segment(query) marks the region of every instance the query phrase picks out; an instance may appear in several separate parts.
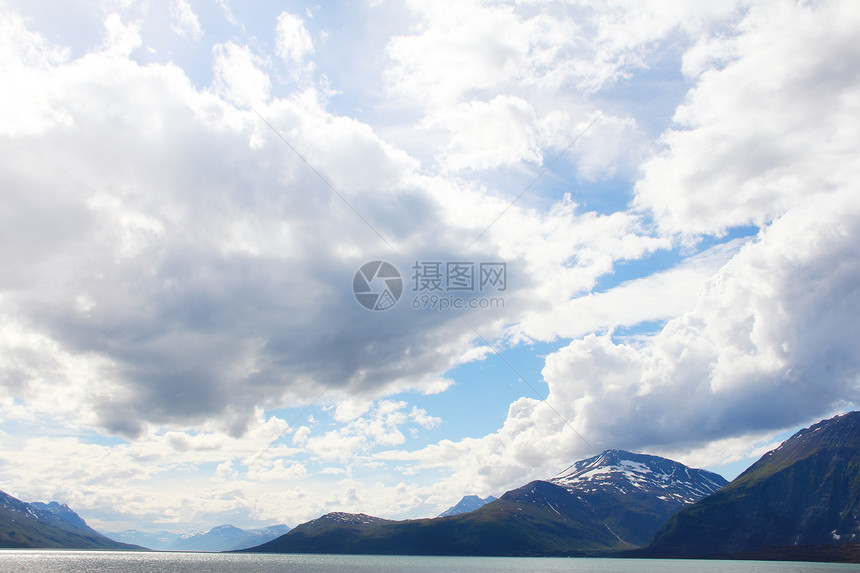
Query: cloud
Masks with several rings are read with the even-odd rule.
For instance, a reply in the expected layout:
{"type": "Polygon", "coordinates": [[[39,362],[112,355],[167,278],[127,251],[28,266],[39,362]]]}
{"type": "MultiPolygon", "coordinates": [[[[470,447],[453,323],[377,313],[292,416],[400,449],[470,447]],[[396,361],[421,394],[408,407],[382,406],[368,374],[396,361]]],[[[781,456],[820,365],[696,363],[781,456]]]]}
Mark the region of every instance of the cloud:
{"type": "MultiPolygon", "coordinates": [[[[379,137],[368,124],[328,112],[314,87],[273,99],[264,61],[246,46],[229,41],[215,46],[213,89],[196,89],[183,71],[173,64],[140,65],[107,47],[72,60],[17,24],[4,28],[11,41],[4,42],[32,85],[52,85],[38,108],[23,102],[24,112],[37,116],[39,139],[24,147],[9,138],[0,143],[6,161],[0,170],[5,202],[3,265],[5,348],[15,354],[3,364],[6,384],[35,411],[68,417],[70,423],[131,437],[164,425],[193,425],[216,419],[233,436],[246,431],[255,407],[274,409],[288,403],[309,403],[326,388],[333,389],[327,400],[370,400],[408,389],[437,393],[452,384],[441,375],[452,366],[477,357],[469,323],[479,328],[498,319],[495,313],[414,312],[408,300],[384,314],[369,313],[354,301],[349,286],[361,263],[386,256],[406,274],[416,259],[462,260],[465,245],[508,201],[419,171],[419,161],[379,137]],[[248,106],[254,106],[368,222],[361,220],[248,106]],[[403,253],[390,253],[367,223],[396,244],[403,253]],[[17,49],[19,35],[41,55],[22,56],[17,49]],[[486,223],[473,215],[487,212],[486,223]]],[[[636,256],[655,242],[640,232],[634,217],[584,215],[568,204],[545,216],[514,208],[491,231],[492,240],[467,255],[476,259],[520,261],[518,287],[507,293],[513,318],[585,287],[610,268],[614,257],[636,256]],[[582,266],[548,282],[532,282],[528,273],[550,277],[565,266],[575,248],[590,244],[605,251],[595,260],[582,249],[582,266]],[[579,229],[571,242],[570,227],[579,229]]],[[[131,30],[111,17],[116,30],[131,30]]]]}
{"type": "Polygon", "coordinates": [[[311,431],[308,426],[302,426],[297,429],[292,438],[293,443],[300,444],[305,442],[311,431]]]}
{"type": "MultiPolygon", "coordinates": [[[[359,456],[364,456],[375,446],[391,446],[403,444],[406,439],[400,428],[410,422],[427,429],[431,428],[441,423],[441,419],[431,416],[423,409],[413,406],[410,412],[406,412],[407,401],[380,400],[371,406],[369,405],[362,409],[360,414],[351,419],[337,430],[326,431],[323,435],[309,436],[311,431],[301,432],[301,441],[306,443],[306,450],[323,460],[339,460],[344,463],[359,456]]],[[[340,407],[335,417],[344,416],[340,407]]]]}
{"type": "MultiPolygon", "coordinates": [[[[541,162],[547,149],[563,150],[581,130],[576,128],[582,117],[595,117],[601,99],[591,97],[648,68],[658,46],[685,42],[677,37],[697,38],[723,29],[739,11],[739,1],[731,0],[700,5],[679,1],[655,3],[632,7],[623,3],[591,2],[563,5],[508,3],[462,2],[408,3],[417,23],[409,33],[392,37],[385,50],[393,62],[384,75],[390,94],[424,115],[421,127],[430,131],[430,140],[445,152],[435,154],[442,171],[480,170],[523,162],[541,162]]],[[[647,146],[634,119],[607,111],[600,137],[593,137],[578,149],[580,172],[589,180],[610,177],[621,167],[632,173],[647,146]]],[[[605,102],[615,108],[612,98],[605,102]]]]}
{"type": "Polygon", "coordinates": [[[120,16],[114,13],[107,16],[105,20],[105,26],[106,34],[103,43],[104,54],[119,57],[128,57],[131,53],[142,45],[139,26],[132,24],[124,24],[120,16]]]}
{"type": "Polygon", "coordinates": [[[263,59],[251,52],[250,48],[231,42],[213,46],[215,80],[214,84],[218,93],[234,104],[245,107],[253,107],[261,105],[270,98],[271,83],[267,74],[259,67],[264,63],[263,59]]]}
{"type": "Polygon", "coordinates": [[[307,477],[308,473],[306,468],[303,464],[297,463],[293,463],[289,464],[282,459],[278,459],[269,467],[264,469],[257,467],[250,468],[247,474],[248,479],[256,481],[293,481],[307,477]]]}
{"type": "Polygon", "coordinates": [[[52,46],[40,34],[27,30],[24,20],[12,13],[1,13],[0,18],[0,32],[4,40],[3,49],[6,56],[0,63],[3,75],[11,85],[17,85],[15,90],[3,90],[0,94],[0,133],[7,136],[22,135],[38,135],[54,125],[71,123],[71,118],[51,106],[51,100],[55,95],[55,88],[50,82],[46,82],[40,71],[62,63],[69,58],[69,50],[52,46]]]}
{"type": "Polygon", "coordinates": [[[458,102],[467,92],[496,87],[517,71],[528,51],[533,36],[528,28],[509,6],[484,7],[478,2],[466,2],[455,5],[440,3],[432,5],[412,2],[409,6],[421,23],[414,34],[398,36],[392,39],[386,50],[396,65],[388,70],[388,80],[392,90],[423,101],[444,102],[458,102]]]}
{"type": "Polygon", "coordinates": [[[677,115],[692,122],[686,131],[667,130],[668,149],[647,162],[637,189],[638,207],[651,209],[658,225],[669,233],[722,233],[729,227],[753,222],[763,226],[756,239],[681,265],[676,269],[624,284],[608,292],[570,301],[566,307],[582,316],[584,324],[565,325],[575,319],[562,308],[558,322],[525,319],[518,327],[540,337],[543,328],[556,323],[558,332],[575,338],[565,347],[549,355],[542,373],[550,391],[546,402],[523,398],[512,403],[503,427],[485,437],[441,442],[416,452],[394,451],[378,455],[381,459],[410,460],[426,468],[444,468],[452,473],[440,487],[491,493],[551,474],[566,462],[609,447],[676,455],[704,466],[762,452],[778,432],[808,424],[860,402],[858,327],[860,303],[860,201],[854,187],[860,165],[853,150],[860,136],[847,118],[856,116],[857,64],[860,58],[850,41],[849,24],[855,17],[848,3],[831,2],[815,7],[780,2],[776,12],[752,9],[723,49],[714,48],[714,39],[706,42],[713,54],[736,54],[731,61],[703,71],[677,115]],[[610,334],[583,334],[592,328],[659,315],[674,316],[658,333],[630,344],[614,341],[610,334]],[[671,296],[644,304],[644,293],[673,292],[673,279],[686,285],[678,306],[672,307],[671,296]],[[633,295],[642,309],[623,308],[623,293],[633,295]],[[691,288],[709,274],[693,298],[691,288]],[[820,41],[821,52],[807,48],[820,41]]]}
{"type": "Polygon", "coordinates": [[[541,6],[540,10],[523,3],[485,3],[474,0],[467,2],[409,2],[409,8],[418,22],[412,33],[395,36],[386,49],[396,64],[387,72],[390,88],[396,92],[437,104],[461,101],[472,94],[483,93],[512,85],[557,88],[574,81],[582,92],[598,90],[631,73],[633,69],[647,67],[648,52],[678,29],[691,36],[697,36],[721,27],[735,14],[740,3],[733,0],[697,5],[678,0],[632,7],[622,2],[585,2],[570,6],[541,6]]]}
{"type": "MultiPolygon", "coordinates": [[[[226,479],[240,478],[231,461],[244,458],[257,459],[250,470],[261,479],[294,479],[302,477],[300,467],[285,466],[285,459],[299,451],[277,445],[261,456],[255,454],[284,431],[287,423],[273,416],[265,418],[259,410],[243,438],[234,438],[214,428],[203,425],[191,432],[169,431],[142,437],[133,443],[112,444],[94,443],[76,436],[25,436],[2,451],[4,483],[14,484],[15,493],[28,500],[61,500],[90,517],[136,516],[140,519],[192,522],[201,513],[222,511],[227,507],[254,507],[249,501],[213,496],[213,488],[202,479],[190,487],[187,475],[195,472],[197,467],[218,464],[214,474],[226,479]],[[27,458],[26,465],[14,461],[27,458]]],[[[236,490],[232,488],[215,488],[224,491],[236,490]]]]}
{"type": "Polygon", "coordinates": [[[201,39],[203,35],[203,30],[196,15],[186,0],[173,0],[170,6],[171,28],[173,31],[182,36],[186,36],[196,41],[201,39]]]}
{"type": "Polygon", "coordinates": [[[741,23],[738,35],[720,40],[711,38],[701,41],[685,59],[685,69],[699,81],[674,116],[677,127],[666,132],[662,139],[665,150],[644,165],[644,176],[636,185],[636,205],[657,213],[661,227],[668,232],[691,234],[718,233],[732,226],[748,224],[765,225],[791,208],[817,195],[822,201],[854,175],[854,150],[858,135],[857,127],[843,119],[856,115],[860,72],[860,53],[852,35],[860,17],[848,2],[825,2],[816,6],[777,2],[772,5],[755,5],[741,23]]]}
{"type": "Polygon", "coordinates": [[[466,168],[477,169],[493,168],[526,160],[538,163],[543,158],[533,127],[535,120],[535,112],[528,103],[520,98],[508,96],[498,96],[488,102],[474,101],[454,107],[434,115],[427,123],[428,127],[438,126],[453,133],[447,150],[439,160],[448,169],[455,171],[466,168]]]}
{"type": "MultiPolygon", "coordinates": [[[[2,45],[17,51],[17,35],[48,54],[22,62],[31,85],[52,85],[40,108],[23,108],[38,116],[39,133],[50,132],[34,146],[21,146],[6,138],[2,171],[5,210],[3,262],[10,271],[3,280],[4,344],[10,358],[4,362],[4,383],[36,411],[62,416],[78,412],[68,423],[99,426],[124,435],[138,435],[150,424],[199,423],[215,415],[233,432],[241,433],[255,405],[275,407],[288,399],[309,400],[327,385],[343,385],[374,392],[390,387],[439,388],[438,372],[462,354],[463,339],[415,329],[416,323],[400,319],[391,330],[379,330],[349,291],[353,273],[371,254],[354,247],[354,236],[372,242],[373,233],[320,182],[256,116],[239,110],[209,92],[195,90],[181,70],[171,65],[139,66],[107,49],[72,61],[14,22],[4,30],[13,37],[2,45]],[[374,344],[382,350],[367,355],[374,344]]],[[[365,124],[306,108],[308,96],[297,101],[279,100],[266,110],[268,119],[302,139],[304,152],[346,193],[360,193],[386,182],[379,204],[395,211],[411,192],[400,179],[411,172],[408,156],[381,142],[365,124]]],[[[267,80],[247,48],[229,42],[215,49],[218,90],[237,104],[261,103],[267,96],[267,80]]],[[[432,317],[439,326],[445,317],[432,317]]]]}
{"type": "Polygon", "coordinates": [[[431,416],[423,409],[413,406],[409,414],[409,419],[413,421],[417,424],[426,429],[430,429],[439,425],[442,421],[440,417],[431,416]]]}
{"type": "Polygon", "coordinates": [[[234,26],[242,27],[241,25],[234,15],[227,0],[215,0],[221,10],[227,22],[228,22],[234,26]]]}
{"type": "Polygon", "coordinates": [[[291,60],[295,62],[300,62],[306,57],[314,52],[314,47],[310,35],[304,25],[302,19],[287,12],[283,12],[278,16],[276,25],[277,41],[276,53],[284,60],[291,60]]]}
{"type": "Polygon", "coordinates": [[[763,451],[761,442],[753,450],[741,446],[765,440],[776,432],[814,422],[860,401],[858,329],[860,300],[860,260],[854,247],[860,236],[860,203],[847,190],[840,200],[826,207],[793,209],[766,229],[758,242],[746,245],[706,283],[693,309],[672,320],[654,337],[637,346],[613,342],[610,336],[590,334],[549,355],[542,373],[550,389],[546,403],[522,397],[511,405],[503,428],[482,438],[440,442],[417,452],[379,453],[379,459],[416,461],[423,468],[445,468],[452,473],[439,487],[497,493],[527,480],[550,477],[566,460],[575,460],[605,448],[651,451],[707,466],[763,451]]]}
{"type": "Polygon", "coordinates": [[[589,294],[561,302],[548,313],[533,313],[509,331],[514,338],[530,338],[544,341],[559,338],[576,339],[593,332],[607,332],[623,326],[629,327],[651,321],[666,321],[681,314],[694,306],[697,296],[709,278],[739,250],[745,241],[740,239],[713,247],[698,255],[689,258],[674,268],[623,283],[607,291],[589,294]]]}
{"type": "Polygon", "coordinates": [[[749,432],[787,428],[817,419],[860,398],[856,341],[859,263],[851,246],[860,231],[860,214],[856,200],[821,209],[790,211],[765,231],[759,243],[748,245],[710,281],[693,310],[672,321],[644,349],[612,344],[607,337],[588,336],[548,359],[544,374],[550,386],[552,403],[575,405],[565,410],[587,437],[635,449],[657,446],[700,444],[749,432]]]}

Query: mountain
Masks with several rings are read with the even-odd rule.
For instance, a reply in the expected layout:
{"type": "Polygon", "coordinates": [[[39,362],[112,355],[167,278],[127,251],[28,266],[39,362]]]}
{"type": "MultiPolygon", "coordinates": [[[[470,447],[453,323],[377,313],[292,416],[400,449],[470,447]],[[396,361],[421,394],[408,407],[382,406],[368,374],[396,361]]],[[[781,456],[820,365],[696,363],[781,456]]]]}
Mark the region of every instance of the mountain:
{"type": "Polygon", "coordinates": [[[645,554],[689,557],[757,553],[782,553],[789,555],[802,547],[844,545],[844,549],[856,552],[860,536],[860,412],[851,412],[816,424],[797,433],[764,456],[719,492],[681,511],[668,521],[645,550],[645,554]],[[779,547],[796,549],[782,551],[779,547]]]}
{"type": "Polygon", "coordinates": [[[32,548],[141,550],[139,546],[114,541],[102,535],[91,528],[73,511],[66,506],[56,502],[44,503],[39,502],[27,503],[0,491],[0,548],[32,548]]]}
{"type": "MultiPolygon", "coordinates": [[[[111,539],[120,542],[134,544],[150,549],[160,551],[165,551],[170,550],[170,546],[178,540],[182,539],[184,535],[165,531],[151,532],[145,532],[134,530],[125,530],[120,532],[114,532],[102,531],[102,534],[111,539]]],[[[202,535],[198,533],[193,535],[202,535]]]]}
{"type": "Polygon", "coordinates": [[[545,555],[587,555],[630,548],[647,541],[675,510],[721,488],[726,481],[716,474],[695,470],[663,458],[611,450],[575,464],[550,481],[535,481],[504,494],[501,498],[467,513],[429,519],[394,521],[358,514],[333,513],[298,526],[287,534],[263,545],[246,550],[251,552],[391,554],[440,555],[495,555],[518,556],[545,555]]]}
{"type": "Polygon", "coordinates": [[[223,550],[234,550],[252,547],[269,541],[277,538],[289,532],[291,528],[280,523],[279,525],[269,526],[263,528],[244,530],[245,534],[243,538],[228,549],[223,550]]]}
{"type": "Polygon", "coordinates": [[[55,501],[47,503],[41,502],[29,502],[30,506],[51,514],[61,521],[79,529],[90,529],[85,521],[65,504],[61,504],[55,501]]]}
{"type": "Polygon", "coordinates": [[[278,525],[255,529],[244,530],[230,525],[222,525],[203,533],[196,532],[183,534],[174,533],[163,531],[152,533],[133,530],[127,530],[120,532],[105,532],[106,536],[117,541],[136,544],[151,549],[163,551],[205,551],[214,552],[238,550],[259,545],[285,534],[291,529],[285,525],[278,525]]]}
{"type": "Polygon", "coordinates": [[[728,483],[722,476],[705,470],[693,469],[674,461],[657,456],[632,453],[620,450],[607,450],[601,454],[576,463],[549,481],[563,487],[588,505],[595,515],[628,545],[639,546],[646,544],[671,516],[683,507],[719,490],[728,483]]]}
{"type": "Polygon", "coordinates": [[[195,535],[178,540],[171,545],[170,549],[180,551],[228,551],[252,547],[269,541],[287,533],[290,529],[284,525],[273,526],[261,529],[243,530],[230,525],[223,525],[214,528],[204,534],[195,535]]]}
{"type": "Polygon", "coordinates": [[[471,512],[497,499],[493,496],[489,496],[485,498],[481,498],[475,495],[466,495],[457,504],[438,515],[437,517],[446,517],[471,512]]]}
{"type": "Polygon", "coordinates": [[[393,521],[360,514],[335,513],[326,515],[296,527],[286,535],[245,552],[299,553],[403,554],[422,555],[511,555],[580,554],[584,551],[617,547],[617,539],[600,523],[580,507],[579,503],[562,488],[546,482],[532,482],[539,491],[534,496],[546,503],[523,503],[518,499],[520,491],[508,492],[500,499],[471,512],[443,518],[393,521]]]}

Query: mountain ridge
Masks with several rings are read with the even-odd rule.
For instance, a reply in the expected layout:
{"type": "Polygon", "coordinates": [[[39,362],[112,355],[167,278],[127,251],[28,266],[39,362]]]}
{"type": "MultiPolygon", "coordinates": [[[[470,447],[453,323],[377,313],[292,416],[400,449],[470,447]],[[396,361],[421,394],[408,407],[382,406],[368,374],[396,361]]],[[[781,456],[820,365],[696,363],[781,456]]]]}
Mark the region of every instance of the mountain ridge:
{"type": "Polygon", "coordinates": [[[437,517],[446,517],[470,512],[475,510],[486,504],[496,500],[497,498],[493,496],[488,496],[485,498],[481,498],[476,495],[467,495],[462,497],[458,503],[436,516],[437,517]]]}
{"type": "Polygon", "coordinates": [[[719,492],[684,509],[670,519],[643,551],[642,555],[687,556],[718,556],[767,552],[774,547],[793,547],[856,544],[860,539],[860,412],[851,412],[815,424],[796,433],[777,448],[768,452],[719,492]]]}
{"type": "Polygon", "coordinates": [[[107,537],[116,541],[135,544],[149,549],[161,551],[233,551],[262,544],[288,532],[290,528],[282,524],[260,528],[248,529],[242,529],[228,524],[224,524],[203,532],[174,533],[165,531],[153,532],[145,532],[134,530],[126,530],[119,532],[101,532],[107,537]]]}
{"type": "Polygon", "coordinates": [[[94,549],[133,550],[144,550],[139,546],[115,541],[90,528],[85,521],[66,505],[55,502],[44,503],[40,502],[26,503],[0,490],[0,548],[94,549]]]}
{"type": "Polygon", "coordinates": [[[665,495],[670,486],[686,490],[686,499],[695,499],[718,489],[726,481],[716,474],[692,469],[675,462],[654,456],[628,459],[639,455],[617,450],[608,450],[577,467],[578,475],[558,475],[549,481],[537,480],[503,494],[499,499],[466,513],[428,519],[395,521],[359,514],[331,513],[298,526],[287,534],[260,546],[244,550],[248,552],[333,553],[444,555],[593,555],[609,551],[620,551],[648,541],[652,535],[685,501],[665,495]],[[613,461],[629,461],[628,471],[614,472],[613,461]],[[674,470],[685,477],[683,482],[672,481],[664,471],[674,470]],[[634,476],[648,474],[659,483],[654,485],[634,476]],[[602,468],[599,479],[584,474],[602,468]],[[622,495],[635,502],[626,507],[619,499],[622,495]]]}

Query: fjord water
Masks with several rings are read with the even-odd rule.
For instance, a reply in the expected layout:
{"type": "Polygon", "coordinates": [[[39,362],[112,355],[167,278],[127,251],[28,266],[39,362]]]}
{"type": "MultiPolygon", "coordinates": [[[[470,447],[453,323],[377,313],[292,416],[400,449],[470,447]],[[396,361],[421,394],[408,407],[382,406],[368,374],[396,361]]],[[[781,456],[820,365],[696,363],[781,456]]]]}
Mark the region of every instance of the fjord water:
{"type": "Polygon", "coordinates": [[[276,554],[159,553],[96,551],[11,550],[0,550],[0,572],[73,573],[95,572],[106,573],[251,573],[287,572],[292,573],[435,573],[445,571],[464,573],[522,573],[536,571],[544,573],[686,573],[693,571],[700,573],[826,573],[858,570],[858,565],[807,563],[735,561],[563,558],[450,557],[276,554]]]}

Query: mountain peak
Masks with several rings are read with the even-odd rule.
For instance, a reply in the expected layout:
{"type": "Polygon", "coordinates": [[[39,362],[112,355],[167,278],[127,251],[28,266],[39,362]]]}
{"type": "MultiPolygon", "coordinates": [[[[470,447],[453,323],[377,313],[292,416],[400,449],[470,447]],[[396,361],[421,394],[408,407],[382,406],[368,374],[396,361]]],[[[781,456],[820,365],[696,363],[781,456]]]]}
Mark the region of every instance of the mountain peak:
{"type": "Polygon", "coordinates": [[[589,493],[614,490],[624,495],[630,491],[637,491],[659,492],[662,497],[686,504],[692,503],[703,497],[721,489],[727,482],[722,476],[703,470],[690,468],[680,463],[658,456],[634,453],[622,450],[607,450],[602,453],[575,463],[548,481],[572,491],[589,493]]]}
{"type": "Polygon", "coordinates": [[[646,543],[671,515],[683,507],[720,490],[727,482],[722,476],[703,470],[690,468],[678,462],[657,456],[630,452],[622,450],[607,450],[602,453],[575,463],[549,481],[588,505],[606,522],[612,522],[612,532],[631,545],[640,545],[646,543]]]}
{"type": "Polygon", "coordinates": [[[67,523],[75,527],[89,529],[84,519],[80,517],[77,513],[70,509],[68,505],[59,503],[60,502],[52,501],[47,503],[43,502],[30,502],[30,506],[50,515],[59,521],[67,523]]]}
{"type": "Polygon", "coordinates": [[[227,533],[232,534],[238,532],[242,532],[241,529],[229,524],[217,526],[209,530],[208,534],[223,534],[227,533]]]}
{"type": "Polygon", "coordinates": [[[465,495],[458,503],[436,517],[447,517],[473,511],[497,499],[493,496],[489,496],[485,498],[481,498],[476,495],[465,495]]]}
{"type": "Polygon", "coordinates": [[[340,512],[332,512],[321,516],[310,523],[336,523],[348,525],[365,525],[385,521],[389,521],[382,518],[368,515],[363,513],[355,514],[340,512]]]}

